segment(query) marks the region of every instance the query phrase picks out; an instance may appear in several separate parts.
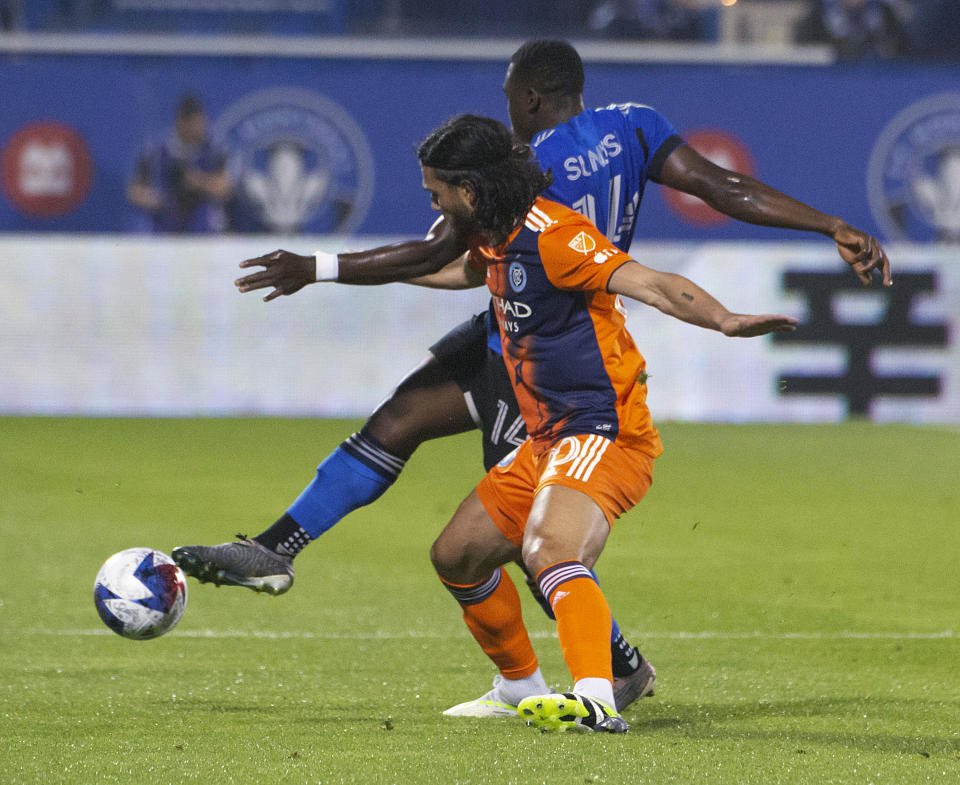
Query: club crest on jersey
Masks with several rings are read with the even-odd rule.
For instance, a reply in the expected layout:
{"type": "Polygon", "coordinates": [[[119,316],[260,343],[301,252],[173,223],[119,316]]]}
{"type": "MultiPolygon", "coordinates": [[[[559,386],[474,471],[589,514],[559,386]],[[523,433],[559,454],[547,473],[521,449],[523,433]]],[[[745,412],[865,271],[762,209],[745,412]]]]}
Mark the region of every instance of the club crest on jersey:
{"type": "Polygon", "coordinates": [[[593,237],[588,234],[584,231],[580,231],[568,244],[570,248],[584,255],[590,254],[596,247],[596,243],[593,237]]]}
{"type": "Polygon", "coordinates": [[[511,287],[513,291],[518,293],[524,290],[527,283],[527,274],[523,265],[519,262],[514,261],[509,265],[509,278],[511,287]]]}

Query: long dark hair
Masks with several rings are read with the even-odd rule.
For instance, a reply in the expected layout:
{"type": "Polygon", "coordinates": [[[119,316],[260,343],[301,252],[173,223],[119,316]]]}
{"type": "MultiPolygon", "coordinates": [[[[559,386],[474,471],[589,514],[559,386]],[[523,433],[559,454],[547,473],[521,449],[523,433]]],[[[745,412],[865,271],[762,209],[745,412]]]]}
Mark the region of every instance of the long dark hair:
{"type": "Polygon", "coordinates": [[[553,182],[552,175],[541,170],[528,145],[516,140],[504,125],[493,119],[471,115],[457,115],[432,132],[418,147],[418,156],[421,164],[435,169],[438,179],[453,186],[469,183],[475,197],[475,218],[478,228],[487,234],[492,243],[497,244],[505,240],[514,229],[521,224],[537,196],[553,182]]]}

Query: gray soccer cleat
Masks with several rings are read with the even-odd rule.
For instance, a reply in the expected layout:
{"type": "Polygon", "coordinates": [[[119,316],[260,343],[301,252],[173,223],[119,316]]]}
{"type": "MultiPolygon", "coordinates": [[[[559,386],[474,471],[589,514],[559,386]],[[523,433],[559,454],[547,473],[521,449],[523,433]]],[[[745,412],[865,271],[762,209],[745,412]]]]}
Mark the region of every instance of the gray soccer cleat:
{"type": "Polygon", "coordinates": [[[294,573],[292,557],[276,553],[257,542],[240,537],[239,541],[212,546],[189,545],[175,548],[171,554],[174,561],[185,573],[203,583],[208,582],[215,584],[247,587],[255,591],[276,595],[286,592],[293,585],[294,573]]]}
{"type": "Polygon", "coordinates": [[[653,695],[656,682],[656,670],[648,660],[643,659],[638,669],[629,676],[613,678],[613,687],[616,707],[618,712],[622,712],[635,701],[641,698],[653,695]]]}

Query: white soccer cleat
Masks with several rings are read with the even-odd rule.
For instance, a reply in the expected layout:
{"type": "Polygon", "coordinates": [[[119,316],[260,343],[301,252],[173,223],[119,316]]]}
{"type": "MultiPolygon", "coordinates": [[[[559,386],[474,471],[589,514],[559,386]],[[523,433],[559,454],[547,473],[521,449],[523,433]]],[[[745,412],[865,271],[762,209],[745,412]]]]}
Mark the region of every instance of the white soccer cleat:
{"type": "Polygon", "coordinates": [[[458,704],[444,711],[445,716],[471,717],[478,718],[517,718],[517,706],[506,702],[499,689],[503,676],[497,675],[494,679],[494,686],[488,693],[476,699],[458,704]]]}

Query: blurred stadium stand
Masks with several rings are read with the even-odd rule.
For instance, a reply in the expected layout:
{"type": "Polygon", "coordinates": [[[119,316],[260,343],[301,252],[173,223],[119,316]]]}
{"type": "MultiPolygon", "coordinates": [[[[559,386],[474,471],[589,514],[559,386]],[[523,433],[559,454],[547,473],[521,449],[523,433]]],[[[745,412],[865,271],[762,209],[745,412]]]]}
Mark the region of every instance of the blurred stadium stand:
{"type": "Polygon", "coordinates": [[[0,30],[34,33],[149,33],[290,35],[303,36],[498,37],[521,38],[552,36],[630,40],[677,40],[739,45],[791,46],[814,43],[831,44],[844,57],[891,56],[940,60],[960,60],[960,10],[957,0],[596,0],[587,3],[582,0],[485,0],[481,11],[447,0],[32,0],[0,0],[0,30]],[[864,19],[884,16],[901,43],[895,47],[852,47],[843,27],[852,28],[854,37],[866,35],[864,19]]]}

